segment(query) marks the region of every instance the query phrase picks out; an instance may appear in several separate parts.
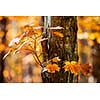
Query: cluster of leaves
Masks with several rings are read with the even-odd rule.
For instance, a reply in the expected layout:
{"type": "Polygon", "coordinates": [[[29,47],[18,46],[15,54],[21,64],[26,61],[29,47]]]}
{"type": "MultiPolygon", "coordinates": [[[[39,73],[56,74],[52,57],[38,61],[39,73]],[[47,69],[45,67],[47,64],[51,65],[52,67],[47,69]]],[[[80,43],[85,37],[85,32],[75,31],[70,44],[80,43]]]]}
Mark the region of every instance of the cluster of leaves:
{"type": "MultiPolygon", "coordinates": [[[[15,38],[11,40],[9,44],[9,48],[8,48],[9,50],[7,54],[5,55],[3,59],[4,59],[10,54],[15,55],[13,54],[25,53],[29,53],[33,54],[33,56],[36,62],[42,67],[43,67],[43,64],[41,62],[41,55],[42,55],[40,51],[42,51],[41,42],[49,39],[47,38],[42,38],[42,30],[43,26],[35,26],[32,24],[28,25],[26,25],[23,27],[23,31],[22,34],[19,35],[15,38]]],[[[53,36],[54,35],[62,38],[64,37],[62,33],[55,31],[56,32],[51,32],[53,36]]],[[[48,30],[63,29],[63,28],[58,26],[56,27],[49,27],[48,30]]]]}
{"type": "MultiPolygon", "coordinates": [[[[21,76],[22,73],[22,67],[23,67],[23,65],[21,65],[21,63],[18,65],[15,64],[16,61],[15,60],[13,61],[13,57],[15,59],[16,57],[15,56],[17,56],[18,59],[19,59],[19,55],[23,56],[23,55],[26,55],[26,54],[32,54],[33,55],[33,62],[36,64],[37,63],[37,65],[35,65],[37,68],[39,66],[43,67],[43,64],[42,64],[42,47],[41,47],[41,42],[49,39],[47,38],[42,37],[42,29],[45,28],[43,26],[39,26],[39,17],[36,22],[36,19],[37,17],[34,18],[32,17],[31,17],[31,20],[29,19],[29,21],[28,21],[28,18],[25,17],[24,19],[26,18],[27,20],[23,20],[23,17],[18,17],[16,16],[14,17],[14,16],[9,16],[8,18],[9,18],[10,21],[11,21],[11,26],[8,25],[7,28],[8,28],[8,31],[6,36],[6,41],[8,45],[8,47],[6,48],[7,53],[5,55],[3,59],[5,59],[7,57],[7,59],[5,61],[7,64],[5,69],[3,73],[3,74],[6,80],[6,78],[11,78],[9,76],[11,76],[13,80],[14,78],[13,76],[16,76],[18,77],[21,76]],[[12,31],[12,24],[13,24],[13,21],[17,23],[17,26],[13,28],[21,28],[21,29],[18,29],[19,32],[17,33],[17,36],[15,34],[17,32],[13,33],[13,31],[12,31]],[[26,23],[29,23],[32,22],[32,24],[26,24],[26,23]],[[25,23],[26,25],[24,27],[22,27],[25,23]],[[11,36],[13,36],[12,38],[14,38],[11,40],[11,36]],[[9,61],[10,63],[8,63],[8,60],[11,60],[11,61],[9,61]],[[20,70],[21,73],[19,73],[19,70],[20,70]],[[12,62],[15,62],[12,64],[12,62]],[[16,70],[16,69],[19,69],[19,70],[16,70]],[[20,32],[21,30],[22,32],[20,32]],[[34,60],[35,60],[35,63],[34,60]],[[35,21],[33,22],[33,21],[35,21]],[[14,55],[16,55],[14,56],[14,55]],[[9,35],[10,34],[10,35],[9,35]],[[9,44],[8,43],[9,43],[9,44]],[[18,71],[18,72],[17,71],[18,71]],[[19,73],[19,74],[18,73],[19,73]]],[[[64,37],[62,33],[56,31],[51,32],[51,33],[53,36],[60,37],[60,38],[63,38],[64,37]]],[[[57,30],[57,29],[64,29],[61,27],[58,26],[57,27],[48,27],[48,30],[57,30]]],[[[20,79],[20,80],[22,80],[20,79]]],[[[16,29],[15,30],[16,30],[16,29]]],[[[22,58],[22,57],[21,57],[22,58]]],[[[21,78],[21,77],[20,77],[21,78]]],[[[8,81],[8,80],[7,81],[8,81]]]]}
{"type": "MultiPolygon", "coordinates": [[[[38,58],[37,54],[39,54],[37,52],[40,47],[41,49],[41,46],[39,44],[43,41],[48,40],[48,38],[42,38],[42,31],[41,31],[43,27],[44,26],[35,26],[31,24],[32,25],[26,25],[23,27],[23,31],[21,35],[18,36],[12,40],[11,41],[9,44],[9,49],[8,53],[4,56],[4,58],[8,56],[10,53],[14,54],[18,53],[22,53],[26,52],[35,54],[36,58],[38,58]]],[[[52,32],[52,36],[53,35],[63,38],[64,37],[62,33],[58,32],[52,32]]],[[[55,29],[61,29],[63,28],[58,26],[56,27],[51,27],[47,29],[52,29],[50,30],[55,29]]],[[[38,60],[40,63],[39,59],[38,60]]]]}
{"type": "Polygon", "coordinates": [[[23,52],[34,53],[35,54],[38,50],[39,47],[35,45],[37,45],[37,40],[40,40],[41,39],[41,35],[38,35],[41,33],[39,33],[42,27],[41,26],[35,27],[30,26],[26,25],[25,27],[24,25],[24,32],[19,36],[18,36],[12,40],[9,44],[9,49],[8,53],[4,56],[4,58],[10,54],[10,53],[14,54],[19,53],[25,53],[23,52]],[[38,29],[38,33],[37,31],[38,29]]]}
{"type": "Polygon", "coordinates": [[[82,64],[78,63],[75,61],[70,61],[72,62],[66,61],[65,62],[65,66],[64,67],[65,71],[71,71],[71,73],[73,73],[75,75],[79,75],[81,73],[86,77],[88,77],[91,72],[92,74],[93,68],[93,67],[88,64],[82,64]]]}
{"type": "MultiPolygon", "coordinates": [[[[86,77],[87,77],[92,73],[93,69],[93,67],[88,64],[81,64],[75,61],[70,61],[72,62],[66,61],[64,61],[64,66],[62,68],[64,68],[64,72],[70,71],[71,73],[75,75],[75,76],[80,75],[80,73],[84,75],[86,77]]],[[[48,71],[50,73],[55,73],[57,70],[59,72],[61,68],[59,67],[60,66],[56,63],[62,60],[57,57],[56,57],[50,60],[49,61],[49,62],[46,66],[44,70],[44,71],[48,71]]]]}
{"type": "MultiPolygon", "coordinates": [[[[4,60],[9,54],[13,54],[23,53],[27,53],[25,52],[33,54],[33,56],[36,62],[43,68],[45,69],[42,71],[46,71],[52,74],[56,72],[60,72],[61,67],[60,69],[58,62],[62,60],[58,58],[60,57],[56,57],[51,59],[46,62],[40,62],[42,61],[41,57],[42,53],[40,51],[40,47],[42,52],[41,42],[49,39],[47,38],[43,38],[42,35],[42,30],[43,26],[35,26],[31,24],[32,25],[26,25],[23,27],[23,31],[22,34],[13,39],[9,44],[9,49],[8,53],[4,56],[4,60]]],[[[80,64],[74,61],[68,62],[70,61],[65,61],[64,64],[63,68],[65,72],[70,72],[75,75],[79,75],[81,73],[85,76],[87,77],[92,71],[92,67],[87,64],[80,64]]],[[[51,34],[58,37],[62,38],[65,36],[61,33],[56,31],[52,31],[54,32],[51,32],[51,34]]],[[[64,28],[58,26],[56,27],[49,27],[48,30],[53,30],[62,29],[64,28]]],[[[7,77],[9,72],[5,71],[3,72],[5,77],[7,77]]],[[[20,72],[20,70],[17,71],[20,72]]]]}

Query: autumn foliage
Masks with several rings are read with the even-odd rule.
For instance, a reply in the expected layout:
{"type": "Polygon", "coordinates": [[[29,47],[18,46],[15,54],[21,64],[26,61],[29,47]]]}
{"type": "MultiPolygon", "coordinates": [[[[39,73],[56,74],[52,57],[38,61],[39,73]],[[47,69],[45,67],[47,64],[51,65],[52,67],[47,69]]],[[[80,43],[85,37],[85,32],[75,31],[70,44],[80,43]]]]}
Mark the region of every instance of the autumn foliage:
{"type": "MultiPolygon", "coordinates": [[[[3,58],[4,60],[8,58],[13,55],[14,56],[19,55],[19,58],[21,54],[32,54],[33,60],[35,62],[34,66],[38,66],[41,70],[42,68],[41,72],[45,72],[50,73],[51,76],[56,78],[61,76],[64,72],[64,76],[66,74],[67,77],[71,76],[69,75],[70,73],[77,78],[81,74],[82,74],[87,78],[92,73],[93,69],[89,64],[81,64],[80,62],[76,61],[64,61],[57,56],[53,58],[49,59],[45,60],[47,61],[42,61],[43,55],[42,51],[45,47],[45,43],[44,46],[44,48],[41,44],[48,40],[48,35],[45,39],[45,37],[43,37],[43,31],[44,27],[43,25],[39,25],[39,22],[37,21],[34,23],[26,24],[21,23],[21,20],[24,20],[23,22],[25,23],[25,19],[22,18],[24,17],[13,17],[9,16],[9,19],[12,20],[17,20],[19,24],[18,23],[19,28],[21,26],[20,32],[18,32],[16,36],[14,36],[12,40],[7,38],[7,35],[9,38],[9,33],[11,30],[8,32],[6,37],[8,42],[8,47],[6,48],[6,52],[7,52],[3,58]],[[54,75],[57,73],[58,76],[54,75]],[[52,76],[53,75],[55,76],[52,76]]],[[[20,82],[22,82],[22,76],[24,68],[21,67],[21,65],[16,65],[17,67],[12,66],[12,69],[14,69],[10,71],[6,69],[3,72],[3,74],[5,78],[9,78],[10,73],[14,78],[17,74],[18,75],[20,76],[16,79],[20,82]]],[[[64,28],[59,26],[56,27],[48,27],[47,31],[48,30],[54,30],[51,33],[52,36],[60,38],[63,40],[64,36],[64,33],[57,31],[61,29],[64,30],[64,28]]],[[[99,44],[100,42],[100,38],[99,33],[88,33],[88,35],[89,36],[85,37],[91,40],[96,40],[99,44]]],[[[94,31],[95,29],[99,30],[99,27],[97,26],[94,27],[89,24],[90,23],[92,22],[88,21],[89,23],[81,21],[80,20],[79,24],[85,25],[87,26],[87,29],[85,30],[89,30],[92,27],[94,31]]],[[[3,51],[5,49],[5,45],[1,43],[0,44],[0,51],[3,51]]],[[[2,31],[1,33],[0,31],[0,37],[4,36],[3,35],[2,31]]],[[[28,23],[32,21],[32,17],[29,22],[28,20],[28,23]]],[[[79,31],[80,32],[82,32],[80,28],[79,31]]],[[[33,80],[34,80],[33,76],[32,79],[33,80]]],[[[39,19],[39,18],[41,17],[36,18],[39,19]]],[[[94,25],[94,23],[91,24],[94,25]]],[[[80,38],[80,35],[79,36],[80,38]]]]}

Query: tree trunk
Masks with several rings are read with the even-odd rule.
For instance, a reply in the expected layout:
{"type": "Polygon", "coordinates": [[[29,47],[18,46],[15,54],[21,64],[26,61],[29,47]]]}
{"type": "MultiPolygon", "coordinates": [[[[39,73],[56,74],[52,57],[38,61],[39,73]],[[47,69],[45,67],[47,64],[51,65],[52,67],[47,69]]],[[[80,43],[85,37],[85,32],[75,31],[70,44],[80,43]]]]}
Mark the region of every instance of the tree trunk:
{"type": "Polygon", "coordinates": [[[61,60],[61,62],[59,62],[59,65],[61,69],[60,73],[56,73],[53,75],[49,74],[46,72],[42,72],[42,76],[43,82],[69,82],[73,82],[73,76],[70,72],[70,81],[68,79],[68,73],[65,73],[64,75],[64,71],[62,67],[65,60],[70,61],[78,61],[77,43],[77,22],[76,17],[68,16],[52,16],[51,19],[51,27],[55,27],[59,26],[64,28],[65,29],[57,30],[59,29],[51,30],[50,32],[51,36],[49,42],[49,48],[47,47],[48,41],[43,42],[42,44],[44,57],[45,57],[45,61],[47,61],[46,59],[50,60],[51,59],[55,57],[59,57],[61,60]],[[60,37],[58,34],[58,36],[51,33],[56,32],[54,31],[62,33],[64,37],[60,37]],[[44,42],[44,46],[43,44],[44,42]]]}

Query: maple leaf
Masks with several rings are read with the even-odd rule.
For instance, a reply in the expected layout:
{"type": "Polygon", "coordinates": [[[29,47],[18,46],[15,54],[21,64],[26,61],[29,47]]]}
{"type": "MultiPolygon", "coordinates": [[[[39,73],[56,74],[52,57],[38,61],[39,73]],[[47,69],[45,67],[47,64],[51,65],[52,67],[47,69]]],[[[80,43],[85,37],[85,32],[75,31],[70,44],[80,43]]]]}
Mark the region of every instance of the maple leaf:
{"type": "Polygon", "coordinates": [[[44,68],[48,70],[47,71],[51,73],[55,73],[55,71],[60,71],[60,66],[59,68],[57,64],[49,64],[44,68]]]}

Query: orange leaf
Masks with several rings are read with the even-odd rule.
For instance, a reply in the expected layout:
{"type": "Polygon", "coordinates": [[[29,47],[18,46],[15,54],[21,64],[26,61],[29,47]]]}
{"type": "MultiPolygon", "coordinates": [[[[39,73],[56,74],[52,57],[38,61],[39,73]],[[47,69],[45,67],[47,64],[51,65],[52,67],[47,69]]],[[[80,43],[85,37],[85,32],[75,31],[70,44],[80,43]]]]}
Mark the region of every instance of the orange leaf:
{"type": "Polygon", "coordinates": [[[62,60],[58,58],[60,57],[55,57],[51,59],[48,61],[57,62],[59,61],[62,60]]]}
{"type": "Polygon", "coordinates": [[[88,77],[89,74],[92,73],[93,69],[93,67],[88,64],[81,64],[83,65],[79,65],[81,66],[80,69],[82,74],[86,77],[88,77]]]}
{"type": "Polygon", "coordinates": [[[48,72],[53,73],[55,73],[55,71],[59,71],[60,69],[57,64],[49,64],[44,68],[46,68],[48,72]]]}
{"type": "Polygon", "coordinates": [[[62,38],[64,37],[63,33],[57,32],[52,32],[52,34],[58,36],[62,38]]]}

